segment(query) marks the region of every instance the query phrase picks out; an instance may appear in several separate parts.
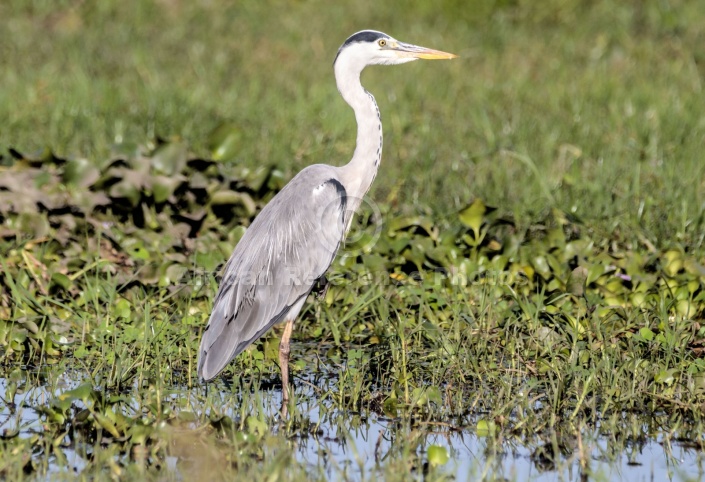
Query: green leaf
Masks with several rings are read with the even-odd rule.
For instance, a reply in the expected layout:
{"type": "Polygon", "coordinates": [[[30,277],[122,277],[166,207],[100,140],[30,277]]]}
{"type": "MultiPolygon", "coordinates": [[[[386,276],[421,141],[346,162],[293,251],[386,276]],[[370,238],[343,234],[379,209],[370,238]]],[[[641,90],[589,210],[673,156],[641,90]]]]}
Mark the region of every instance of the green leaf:
{"type": "Polygon", "coordinates": [[[640,336],[645,340],[647,341],[651,341],[653,340],[655,336],[654,332],[647,327],[642,327],[639,331],[640,336]]]}
{"type": "Polygon", "coordinates": [[[238,205],[244,207],[248,216],[253,216],[256,210],[255,203],[249,195],[250,194],[237,192],[230,190],[222,190],[214,193],[210,201],[212,206],[228,205],[238,205]]]}
{"type": "Polygon", "coordinates": [[[213,159],[219,161],[227,161],[235,159],[241,148],[242,137],[243,137],[241,129],[236,125],[232,123],[225,123],[218,126],[210,135],[208,141],[208,146],[211,151],[213,159]]]}
{"type": "Polygon", "coordinates": [[[39,328],[36,323],[31,320],[27,318],[22,318],[17,320],[17,323],[23,326],[30,332],[34,334],[36,334],[39,332],[39,328]]]}
{"type": "Polygon", "coordinates": [[[180,176],[164,176],[158,175],[153,177],[152,182],[152,191],[155,202],[159,204],[165,202],[174,192],[179,185],[183,182],[183,178],[180,176]]]}
{"type": "Polygon", "coordinates": [[[136,207],[139,203],[141,198],[141,187],[131,182],[127,179],[123,179],[109,188],[108,194],[111,198],[118,199],[126,199],[132,207],[136,207]]]}
{"type": "Polygon", "coordinates": [[[398,405],[399,403],[393,391],[389,397],[385,399],[382,406],[384,414],[390,417],[394,417],[398,416],[398,405]]]}
{"type": "Polygon", "coordinates": [[[121,437],[119,432],[111,420],[107,417],[100,413],[96,412],[92,415],[100,427],[101,427],[113,436],[113,437],[117,438],[121,437]]]}
{"type": "Polygon", "coordinates": [[[113,310],[114,316],[117,318],[121,318],[127,320],[131,318],[132,309],[132,305],[127,299],[121,298],[115,304],[113,310]]]}
{"type": "Polygon", "coordinates": [[[269,430],[269,428],[266,422],[257,418],[253,416],[248,416],[246,420],[248,430],[250,434],[256,434],[261,436],[267,434],[269,430]]]}
{"type": "Polygon", "coordinates": [[[583,296],[585,292],[586,282],[588,275],[588,270],[582,266],[577,266],[571,273],[568,280],[566,287],[566,291],[578,297],[583,296]]]}
{"type": "Polygon", "coordinates": [[[657,383],[664,384],[669,386],[672,385],[675,380],[674,374],[679,370],[675,369],[670,369],[668,370],[662,370],[658,372],[655,376],[654,381],[657,383]]]}
{"type": "Polygon", "coordinates": [[[428,447],[427,452],[428,460],[429,464],[435,467],[446,464],[450,458],[446,448],[438,445],[432,445],[428,447]]]}
{"type": "Polygon", "coordinates": [[[151,426],[147,426],[140,423],[131,426],[128,430],[128,434],[132,443],[135,444],[144,444],[148,439],[154,430],[151,426]]]}
{"type": "Polygon", "coordinates": [[[547,280],[551,278],[551,271],[549,265],[545,256],[537,256],[532,259],[532,264],[536,272],[540,275],[547,280]]]}
{"type": "Polygon", "coordinates": [[[459,214],[459,218],[462,223],[473,231],[476,239],[478,237],[487,208],[483,201],[477,197],[471,205],[462,210],[459,214]]]}
{"type": "Polygon", "coordinates": [[[100,176],[100,170],[91,162],[85,158],[71,159],[67,163],[62,174],[63,183],[75,185],[81,187],[88,187],[97,181],[100,176]]]}
{"type": "Polygon", "coordinates": [[[482,419],[477,422],[476,431],[476,435],[479,437],[485,437],[489,436],[495,432],[495,426],[494,422],[482,419]]]}
{"type": "Polygon", "coordinates": [[[69,290],[72,284],[72,282],[70,278],[64,274],[56,272],[51,275],[51,279],[50,284],[53,287],[58,287],[64,290],[69,290]]]}
{"type": "Polygon", "coordinates": [[[162,145],[157,148],[150,159],[151,165],[155,171],[168,175],[174,175],[180,173],[185,167],[187,159],[187,149],[184,143],[178,142],[171,142],[162,145]]]}
{"type": "Polygon", "coordinates": [[[58,408],[63,412],[67,411],[74,401],[80,400],[86,405],[88,400],[93,398],[94,392],[92,385],[89,383],[85,383],[72,390],[59,394],[56,398],[52,400],[52,405],[58,408]]]}

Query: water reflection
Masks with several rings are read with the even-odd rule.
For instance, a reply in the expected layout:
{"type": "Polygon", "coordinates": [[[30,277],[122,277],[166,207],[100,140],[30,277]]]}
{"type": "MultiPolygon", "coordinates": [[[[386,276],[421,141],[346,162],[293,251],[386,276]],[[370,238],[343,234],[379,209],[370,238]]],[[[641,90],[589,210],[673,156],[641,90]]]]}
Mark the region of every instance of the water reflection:
{"type": "MultiPolygon", "coordinates": [[[[234,420],[240,420],[243,413],[258,413],[268,421],[268,429],[288,439],[293,445],[296,460],[314,476],[328,479],[367,480],[374,478],[389,459],[405,461],[407,467],[421,476],[428,468],[427,450],[431,445],[446,448],[450,458],[440,469],[456,481],[490,480],[535,481],[539,482],[584,480],[605,481],[681,481],[705,479],[704,455],[691,444],[670,442],[666,435],[635,441],[618,452],[608,438],[596,431],[583,433],[579,441],[561,442],[557,456],[553,456],[554,451],[538,442],[517,440],[500,440],[496,437],[478,437],[475,428],[452,427],[448,424],[387,418],[375,413],[345,413],[336,410],[317,396],[313,387],[300,383],[296,391],[297,404],[291,419],[280,420],[281,393],[275,388],[255,391],[250,398],[224,390],[220,394],[224,413],[234,420]]],[[[29,436],[42,431],[42,420],[34,409],[76,384],[67,383],[16,390],[17,385],[0,378],[0,432],[4,438],[29,436]]],[[[166,467],[180,474],[188,464],[188,473],[221,465],[224,461],[209,450],[197,451],[192,444],[182,451],[178,443],[173,443],[166,467]]],[[[65,453],[70,470],[79,473],[88,463],[75,450],[67,449],[65,453]]],[[[202,408],[203,396],[197,391],[181,391],[175,396],[190,397],[196,413],[202,408]]],[[[180,430],[180,435],[191,443],[198,430],[198,422],[180,430]]],[[[61,472],[64,468],[52,464],[49,468],[50,473],[61,472]]]]}

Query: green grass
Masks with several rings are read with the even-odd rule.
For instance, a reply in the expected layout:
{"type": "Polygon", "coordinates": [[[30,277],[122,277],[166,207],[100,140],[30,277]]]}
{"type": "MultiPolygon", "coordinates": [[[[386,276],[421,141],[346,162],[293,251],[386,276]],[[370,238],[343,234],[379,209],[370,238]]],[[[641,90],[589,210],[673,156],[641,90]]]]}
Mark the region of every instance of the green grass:
{"type": "Polygon", "coordinates": [[[562,471],[571,466],[600,481],[595,455],[616,464],[649,440],[662,441],[667,459],[678,444],[703,445],[705,269],[704,55],[705,9],[699,2],[517,1],[358,3],[347,8],[324,2],[132,2],[9,2],[0,4],[0,119],[0,360],[3,398],[0,474],[6,478],[192,478],[206,470],[253,480],[350,479],[446,480],[466,453],[454,436],[478,437],[484,449],[471,469],[473,478],[518,477],[501,469],[508,452],[523,451],[537,469],[562,471]],[[340,42],[361,28],[377,28],[407,41],[460,54],[453,62],[424,62],[366,71],[362,81],[379,102],[386,134],[383,164],[369,197],[379,205],[382,222],[367,211],[354,232],[358,237],[332,267],[332,285],[323,300],[312,298],[296,328],[292,353],[297,396],[286,421],[278,419],[277,329],[244,353],[207,392],[195,379],[196,350],[217,285],[216,274],[254,213],[297,171],[311,162],[346,163],[354,147],[354,118],[336,91],[331,65],[340,42]],[[382,430],[374,468],[356,453],[355,433],[376,437],[382,430]],[[450,462],[436,467],[437,446],[449,447],[450,462]],[[343,443],[350,449],[343,465],[334,455],[343,443]],[[218,200],[216,192],[238,191],[218,200]]]}

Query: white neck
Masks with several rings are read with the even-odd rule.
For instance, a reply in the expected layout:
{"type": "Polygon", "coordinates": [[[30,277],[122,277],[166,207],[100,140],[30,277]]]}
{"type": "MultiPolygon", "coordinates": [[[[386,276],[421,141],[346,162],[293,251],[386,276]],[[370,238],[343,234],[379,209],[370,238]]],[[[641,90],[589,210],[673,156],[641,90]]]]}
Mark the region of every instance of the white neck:
{"type": "Polygon", "coordinates": [[[356,146],[353,156],[349,163],[340,168],[343,184],[347,190],[349,208],[356,210],[362,198],[368,191],[376,175],[381,160],[383,139],[381,122],[379,110],[373,96],[363,88],[360,82],[360,72],[365,66],[353,61],[349,62],[345,59],[339,59],[335,65],[335,75],[338,89],[344,99],[354,110],[358,128],[356,146]]]}

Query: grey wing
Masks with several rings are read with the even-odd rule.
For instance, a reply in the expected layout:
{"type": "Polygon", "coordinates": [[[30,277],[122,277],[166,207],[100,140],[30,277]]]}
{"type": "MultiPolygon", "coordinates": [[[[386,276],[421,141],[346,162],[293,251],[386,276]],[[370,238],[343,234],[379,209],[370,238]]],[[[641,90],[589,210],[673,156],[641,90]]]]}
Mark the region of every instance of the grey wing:
{"type": "Polygon", "coordinates": [[[214,307],[200,345],[198,367],[199,378],[206,380],[214,378],[235,357],[285,316],[291,307],[308,295],[317,279],[323,275],[332,262],[345,233],[347,193],[331,167],[320,165],[304,169],[278,194],[271,200],[254,221],[238,244],[226,266],[214,307]]]}

